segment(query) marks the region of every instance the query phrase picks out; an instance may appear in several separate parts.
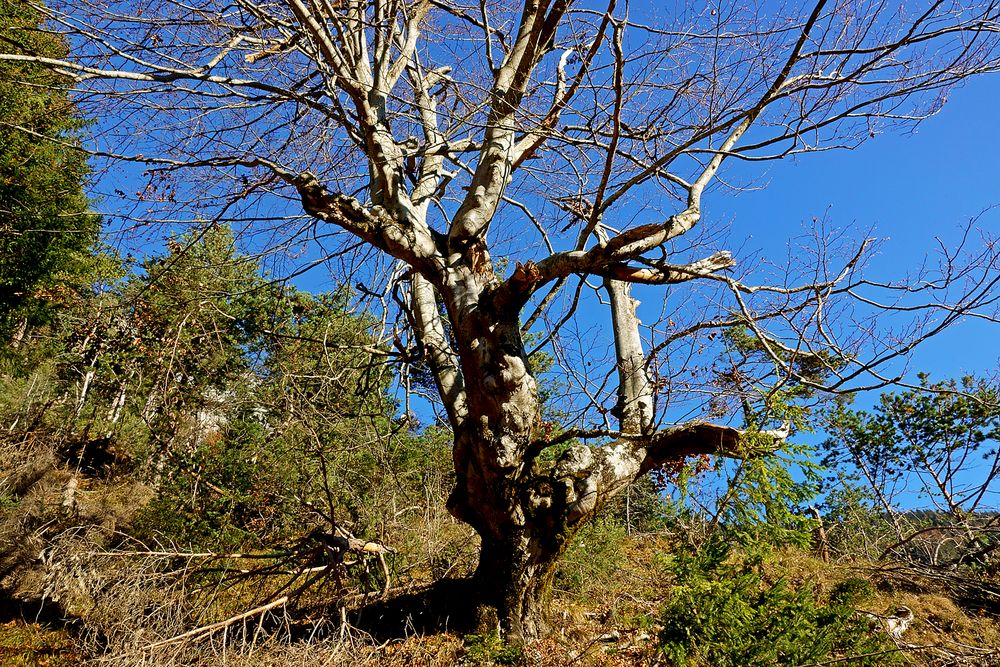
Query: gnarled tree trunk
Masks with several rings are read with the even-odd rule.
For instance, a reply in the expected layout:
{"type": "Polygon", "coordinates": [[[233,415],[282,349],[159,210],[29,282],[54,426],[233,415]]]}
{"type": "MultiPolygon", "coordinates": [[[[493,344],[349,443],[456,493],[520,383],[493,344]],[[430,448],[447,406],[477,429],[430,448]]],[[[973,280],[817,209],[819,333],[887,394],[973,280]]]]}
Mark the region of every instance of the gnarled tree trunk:
{"type": "MultiPolygon", "coordinates": [[[[616,414],[621,425],[621,438],[597,448],[574,443],[554,461],[538,459],[543,450],[560,443],[540,437],[539,404],[535,380],[521,340],[519,319],[505,318],[496,303],[492,275],[466,271],[449,272],[452,283],[438,286],[447,306],[450,326],[458,343],[464,401],[456,422],[454,454],[457,482],[448,503],[453,515],[474,527],[482,539],[479,565],[473,577],[483,605],[496,611],[483,613],[482,620],[495,619],[507,638],[530,641],[548,633],[553,579],[559,559],[581,526],[591,519],[604,503],[643,473],[670,460],[705,452],[733,452],[738,448],[739,432],[730,428],[698,424],[653,433],[651,384],[646,373],[634,302],[627,285],[611,280],[606,285],[612,304],[620,385],[616,414]]],[[[435,355],[434,332],[424,338],[443,394],[455,391],[443,378],[452,372],[445,359],[435,355]]],[[[414,305],[427,325],[439,311],[414,305]]],[[[444,329],[441,323],[427,330],[444,329]]]]}
{"type": "MultiPolygon", "coordinates": [[[[674,244],[702,221],[702,195],[729,157],[763,160],[865,140],[885,120],[915,121],[938,106],[908,104],[921,91],[939,93],[970,75],[1000,69],[1000,8],[987,1],[958,10],[944,2],[914,13],[888,5],[859,18],[849,4],[817,0],[796,16],[761,17],[744,33],[745,13],[697,18],[674,33],[627,19],[629,9],[612,0],[601,9],[567,0],[480,3],[478,13],[438,0],[391,2],[238,1],[192,14],[184,1],[162,0],[130,18],[97,2],[60,2],[46,14],[55,30],[66,30],[82,57],[63,59],[0,52],[0,63],[40,65],[76,81],[86,100],[117,100],[131,122],[163,150],[161,156],[128,155],[129,142],[105,153],[171,174],[182,167],[209,170],[176,206],[186,206],[212,176],[209,198],[224,211],[247,197],[270,196],[276,178],[297,191],[305,213],[347,237],[332,256],[391,258],[410,301],[381,301],[407,364],[414,351],[429,364],[454,437],[455,486],[448,507],[483,537],[476,579],[507,635],[528,639],[544,636],[554,566],[574,534],[609,498],[651,468],[695,454],[747,455],[736,429],[700,423],[664,427],[629,284],[668,286],[698,280],[724,286],[717,317],[698,317],[660,341],[662,346],[709,331],[745,330],[756,339],[779,380],[818,389],[817,370],[835,373],[830,388],[844,389],[880,364],[900,358],[918,341],[979,308],[991,319],[997,258],[991,250],[973,261],[984,269],[969,274],[949,257],[943,282],[970,279],[955,301],[916,307],[912,340],[887,343],[873,334],[867,355],[852,334],[846,345],[828,325],[830,304],[858,302],[899,314],[899,304],[936,281],[897,285],[856,281],[866,243],[839,268],[822,259],[809,285],[752,286],[719,274],[735,265],[727,251],[694,260],[697,244],[674,244]],[[618,388],[614,407],[592,400],[601,439],[572,445],[554,460],[540,453],[572,441],[573,433],[550,437],[539,426],[539,395],[521,337],[522,308],[536,305],[525,324],[530,329],[548,310],[561,286],[579,277],[581,290],[603,282],[615,345],[618,388]],[[489,236],[511,238],[533,228],[539,233],[510,256],[514,269],[501,280],[489,256],[489,236]],[[510,225],[498,214],[506,201],[532,224],[510,225]],[[424,36],[460,36],[445,48],[424,36]],[[163,109],[175,109],[177,122],[159,123],[163,109]],[[685,66],[662,67],[663,53],[685,66]],[[883,295],[855,295],[852,284],[883,295]]],[[[174,223],[173,206],[140,193],[139,200],[174,223]]],[[[298,243],[303,231],[291,228],[286,241],[298,243]]]]}

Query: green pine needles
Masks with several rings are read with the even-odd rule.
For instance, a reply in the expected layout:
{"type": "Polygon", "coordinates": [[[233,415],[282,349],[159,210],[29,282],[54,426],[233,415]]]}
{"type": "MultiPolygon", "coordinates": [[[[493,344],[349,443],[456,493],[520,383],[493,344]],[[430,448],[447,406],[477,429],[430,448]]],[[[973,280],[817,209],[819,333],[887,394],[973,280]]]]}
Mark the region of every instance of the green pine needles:
{"type": "Polygon", "coordinates": [[[872,631],[867,620],[853,609],[873,592],[870,586],[858,586],[854,579],[837,586],[825,600],[810,586],[791,586],[784,578],[772,579],[765,574],[762,556],[736,559],[723,540],[714,540],[695,552],[679,552],[672,563],[677,582],[667,601],[662,615],[661,650],[669,664],[679,667],[695,666],[728,667],[800,667],[831,663],[856,667],[900,665],[898,650],[883,633],[872,631]]]}
{"type": "MultiPolygon", "coordinates": [[[[101,219],[90,211],[83,187],[89,173],[85,154],[78,149],[81,130],[85,125],[68,93],[70,81],[35,64],[6,61],[0,64],[0,340],[20,337],[25,326],[51,321],[53,308],[67,304],[88,282],[94,257],[89,251],[97,239],[101,219]]],[[[0,4],[0,41],[4,48],[19,54],[60,58],[65,56],[68,48],[60,35],[44,30],[37,12],[26,3],[4,2],[0,4]]]]}

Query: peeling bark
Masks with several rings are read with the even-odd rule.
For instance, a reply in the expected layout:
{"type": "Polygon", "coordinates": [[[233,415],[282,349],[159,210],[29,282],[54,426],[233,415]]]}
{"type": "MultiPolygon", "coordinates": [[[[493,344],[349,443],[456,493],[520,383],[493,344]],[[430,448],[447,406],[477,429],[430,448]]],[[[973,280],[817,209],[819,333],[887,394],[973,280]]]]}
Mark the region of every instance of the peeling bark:
{"type": "Polygon", "coordinates": [[[464,382],[464,378],[447,337],[432,286],[423,276],[415,275],[412,281],[412,310],[416,326],[424,348],[424,353],[430,364],[439,392],[453,428],[457,429],[463,424],[468,412],[464,382]]]}
{"type": "Polygon", "coordinates": [[[610,298],[612,323],[615,345],[619,380],[618,399],[613,414],[620,419],[622,433],[636,434],[648,433],[653,425],[653,393],[646,369],[646,361],[639,332],[639,322],[636,312],[639,302],[631,298],[630,284],[617,280],[605,280],[605,286],[610,298]]]}
{"type": "MultiPolygon", "coordinates": [[[[921,90],[938,92],[969,75],[998,69],[1000,58],[975,52],[1000,18],[993,4],[958,14],[937,2],[922,15],[872,12],[866,19],[821,0],[800,16],[784,16],[766,44],[755,38],[728,40],[737,55],[722,60],[762,63],[753,77],[720,74],[715,53],[690,51],[691,71],[665,87],[654,58],[625,51],[645,29],[629,20],[614,0],[580,9],[586,20],[566,20],[573,0],[524,0],[491,26],[494,3],[481,4],[481,16],[450,2],[342,3],[295,0],[269,5],[236,1],[255,20],[245,25],[196,21],[197,29],[175,30],[180,4],[167,0],[172,12],[158,17],[156,7],[129,19],[166,42],[189,33],[215,42],[141,45],[76,20],[71,3],[47,16],[94,55],[85,62],[0,52],[0,61],[41,66],[105,93],[115,89],[149,109],[162,109],[160,95],[205,104],[206,117],[232,102],[243,120],[247,99],[296,110],[294,115],[264,114],[281,122],[304,110],[315,135],[266,128],[250,143],[241,124],[237,142],[219,117],[169,139],[161,156],[105,154],[156,169],[202,168],[267,171],[295,189],[307,214],[354,237],[406,266],[412,288],[398,320],[413,327],[453,430],[456,483],[448,508],[483,537],[476,583],[507,635],[529,640],[545,635],[554,566],[577,530],[630,482],[655,468],[701,453],[743,457],[765,453],[783,434],[749,438],[734,428],[700,423],[658,427],[656,397],[631,284],[674,285],[697,279],[718,281],[731,290],[731,313],[689,325],[687,332],[746,325],[781,372],[808,387],[821,387],[786,360],[810,354],[830,371],[845,365],[833,388],[848,386],[867,368],[905,355],[912,343],[878,353],[867,366],[839,348],[821,321],[825,302],[854,278],[865,244],[837,276],[800,287],[750,287],[721,274],[736,263],[727,251],[680,261],[670,243],[702,223],[702,195],[727,159],[765,160],[824,146],[802,144],[801,136],[863,140],[881,120],[904,117],[898,105],[921,90]],[[540,435],[538,391],[521,335],[521,311],[542,287],[574,276],[602,278],[609,297],[617,376],[616,432],[604,429],[600,446],[575,444],[547,463],[538,455],[556,443],[540,435]],[[580,191],[523,189],[572,215],[564,230],[550,229],[508,191],[518,169],[546,149],[566,173],[579,168],[580,191]],[[521,258],[506,281],[496,276],[487,236],[504,201],[514,204],[534,225],[548,254],[521,258]],[[481,31],[488,69],[475,72],[475,58],[447,64],[445,51],[419,44],[422,24],[434,14],[481,31]],[[757,288],[789,300],[770,315],[786,323],[805,311],[818,328],[815,349],[833,350],[830,364],[809,345],[786,345],[745,300],[757,288]],[[652,220],[621,205],[651,191],[636,188],[657,179],[682,203],[666,219],[652,220]],[[709,83],[727,104],[676,104],[709,83]],[[367,165],[368,180],[346,194],[326,189],[353,182],[356,164],[367,165]],[[558,252],[551,235],[575,226],[575,242],[558,252]],[[340,173],[322,161],[342,150],[349,158],[340,173]],[[565,109],[590,122],[585,133],[561,116],[565,109]],[[960,36],[939,58],[929,45],[960,36]],[[214,146],[212,154],[183,154],[187,146],[214,146]],[[629,101],[638,99],[650,113],[629,114],[629,101]],[[592,65],[613,66],[611,86],[592,65]],[[750,131],[770,106],[777,115],[750,131]],[[451,80],[452,70],[470,75],[464,82],[451,80]],[[327,181],[303,169],[313,163],[327,181]],[[399,90],[404,75],[413,90],[399,90]]],[[[985,292],[925,310],[946,315],[941,325],[991,302],[985,292]]],[[[142,415],[150,419],[165,390],[161,386],[148,396],[142,415]]],[[[92,370],[83,379],[76,411],[81,411],[94,377],[92,370]]],[[[528,328],[548,306],[553,292],[539,300],[528,328]]],[[[122,392],[108,416],[113,424],[125,399],[122,392]]],[[[125,20],[105,13],[100,27],[125,20]]],[[[89,355],[90,332],[78,351],[89,355]]],[[[864,297],[867,306],[895,309],[864,297]]]]}

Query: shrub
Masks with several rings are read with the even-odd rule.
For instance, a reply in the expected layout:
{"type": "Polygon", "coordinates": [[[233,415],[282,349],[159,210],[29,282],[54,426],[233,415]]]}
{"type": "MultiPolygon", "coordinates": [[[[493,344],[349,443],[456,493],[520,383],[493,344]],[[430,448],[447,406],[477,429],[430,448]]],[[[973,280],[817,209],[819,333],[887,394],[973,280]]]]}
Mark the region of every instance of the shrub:
{"type": "Polygon", "coordinates": [[[872,590],[854,582],[845,582],[825,604],[810,586],[791,587],[782,579],[767,581],[762,571],[760,557],[734,561],[727,546],[713,540],[698,553],[677,555],[672,566],[678,581],[665,606],[660,636],[661,648],[670,665],[703,665],[715,667],[770,666],[799,666],[832,660],[855,667],[900,664],[886,636],[872,633],[866,621],[851,608],[872,590]]]}
{"type": "Polygon", "coordinates": [[[555,579],[555,588],[580,599],[588,599],[597,591],[612,589],[619,580],[624,556],[622,546],[626,539],[626,528],[613,519],[600,519],[581,528],[568,548],[558,567],[555,579]]]}
{"type": "Polygon", "coordinates": [[[481,635],[473,634],[468,635],[464,638],[465,652],[460,664],[479,667],[494,666],[514,666],[523,664],[524,655],[522,650],[519,646],[505,643],[496,632],[481,635]]]}

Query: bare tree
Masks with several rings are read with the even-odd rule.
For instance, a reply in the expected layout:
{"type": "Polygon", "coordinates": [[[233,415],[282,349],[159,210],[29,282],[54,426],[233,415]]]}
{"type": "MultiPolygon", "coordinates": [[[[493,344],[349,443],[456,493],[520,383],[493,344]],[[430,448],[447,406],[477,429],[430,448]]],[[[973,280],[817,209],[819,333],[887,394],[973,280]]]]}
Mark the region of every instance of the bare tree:
{"type": "Polygon", "coordinates": [[[823,0],[775,16],[769,7],[665,3],[655,10],[616,0],[593,4],[568,0],[271,0],[53,0],[49,27],[68,36],[74,56],[67,60],[9,54],[0,58],[40,63],[75,79],[82,108],[103,119],[92,152],[102,158],[143,163],[148,170],[131,217],[138,222],[175,222],[213,216],[244,227],[270,248],[294,249],[312,243],[304,263],[334,262],[379,311],[402,364],[426,363],[454,436],[455,485],[448,508],[483,538],[476,579],[484,605],[495,608],[508,635],[528,639],[544,636],[555,563],[579,527],[609,499],[641,474],[696,454],[746,456],[782,437],[779,414],[753,425],[758,434],[708,422],[749,398],[763,404],[789,383],[837,391],[894,381],[892,366],[918,342],[969,314],[995,319],[997,250],[969,239],[970,258],[949,255],[900,283],[874,283],[860,274],[873,245],[865,238],[833,248],[820,237],[813,256],[794,257],[771,284],[760,284],[773,258],[740,267],[720,248],[721,228],[703,222],[703,194],[719,183],[722,163],[774,161],[798,153],[854,147],[891,123],[914,124],[937,110],[950,86],[997,67],[1000,6],[992,2],[823,0]],[[767,364],[730,369],[726,383],[690,371],[712,364],[704,347],[725,340],[724,329],[746,332],[766,355],[767,364]],[[568,425],[547,423],[525,339],[529,330],[560,368],[568,425]],[[666,303],[642,325],[633,288],[666,303]],[[611,321],[609,353],[604,354],[600,317],[611,321]]]}

